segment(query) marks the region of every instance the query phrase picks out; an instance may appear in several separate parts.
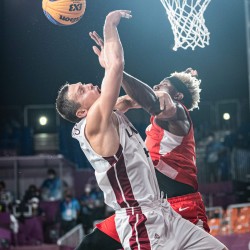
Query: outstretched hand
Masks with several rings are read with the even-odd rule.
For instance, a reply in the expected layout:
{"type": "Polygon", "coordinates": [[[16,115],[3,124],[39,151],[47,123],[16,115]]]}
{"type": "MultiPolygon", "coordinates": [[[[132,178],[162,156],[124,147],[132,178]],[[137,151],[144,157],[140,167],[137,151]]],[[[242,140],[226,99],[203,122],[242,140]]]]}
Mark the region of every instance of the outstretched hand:
{"type": "MultiPolygon", "coordinates": [[[[104,68],[106,67],[106,65],[104,57],[104,42],[102,38],[100,37],[96,31],[92,31],[94,32],[89,32],[89,34],[91,38],[96,44],[96,46],[93,46],[93,50],[94,52],[98,57],[100,65],[104,68]]],[[[119,23],[121,18],[128,18],[128,19],[132,17],[131,12],[132,11],[124,10],[118,10],[111,12],[107,15],[106,20],[106,22],[111,22],[115,25],[117,26],[119,23]]]]}
{"type": "Polygon", "coordinates": [[[191,74],[192,77],[194,77],[198,78],[198,74],[197,70],[195,70],[191,68],[187,68],[185,71],[185,73],[187,73],[191,74]]]}
{"type": "Polygon", "coordinates": [[[109,22],[116,26],[118,26],[119,23],[121,18],[125,18],[130,19],[132,17],[131,12],[132,11],[126,10],[117,10],[110,12],[107,16],[105,22],[109,22]]]}
{"type": "Polygon", "coordinates": [[[94,40],[97,46],[94,46],[92,47],[95,54],[98,56],[99,62],[101,66],[101,67],[105,68],[106,66],[104,56],[104,50],[103,52],[104,44],[103,39],[100,37],[96,31],[92,31],[94,32],[90,32],[89,34],[92,40],[94,40]]]}

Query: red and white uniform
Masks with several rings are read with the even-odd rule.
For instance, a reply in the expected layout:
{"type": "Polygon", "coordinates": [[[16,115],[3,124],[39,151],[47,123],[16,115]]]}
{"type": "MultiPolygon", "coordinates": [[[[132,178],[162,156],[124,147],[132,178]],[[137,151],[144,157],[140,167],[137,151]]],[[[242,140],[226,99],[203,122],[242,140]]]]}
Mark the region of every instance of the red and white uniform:
{"type": "Polygon", "coordinates": [[[162,173],[170,178],[193,187],[196,192],[198,188],[197,175],[195,148],[194,134],[192,122],[189,116],[189,114],[185,107],[183,106],[185,109],[189,119],[190,125],[190,129],[187,135],[183,136],[178,136],[171,133],[165,130],[156,124],[153,117],[150,118],[151,123],[146,130],[146,134],[147,136],[145,142],[148,150],[156,168],[162,173]]]}
{"type": "Polygon", "coordinates": [[[210,231],[208,224],[204,205],[202,199],[202,197],[198,191],[196,159],[195,148],[195,143],[193,125],[189,113],[185,106],[182,105],[185,110],[189,120],[190,126],[188,134],[184,136],[177,136],[163,129],[157,125],[153,117],[150,118],[151,123],[146,130],[147,137],[145,142],[156,169],[161,172],[161,173],[178,182],[186,184],[192,187],[196,193],[192,193],[181,196],[173,197],[168,200],[175,211],[182,215],[182,217],[203,228],[208,232],[210,231]]]}

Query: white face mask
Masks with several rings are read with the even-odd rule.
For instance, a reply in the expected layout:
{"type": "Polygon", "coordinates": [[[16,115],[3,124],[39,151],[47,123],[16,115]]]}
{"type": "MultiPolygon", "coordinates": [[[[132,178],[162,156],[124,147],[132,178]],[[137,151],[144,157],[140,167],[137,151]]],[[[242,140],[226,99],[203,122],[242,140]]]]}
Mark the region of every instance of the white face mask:
{"type": "Polygon", "coordinates": [[[215,139],[211,136],[210,135],[207,139],[208,144],[209,143],[213,141],[215,139]]]}
{"type": "Polygon", "coordinates": [[[37,209],[38,208],[38,204],[37,203],[33,203],[32,206],[32,208],[37,209]]]}

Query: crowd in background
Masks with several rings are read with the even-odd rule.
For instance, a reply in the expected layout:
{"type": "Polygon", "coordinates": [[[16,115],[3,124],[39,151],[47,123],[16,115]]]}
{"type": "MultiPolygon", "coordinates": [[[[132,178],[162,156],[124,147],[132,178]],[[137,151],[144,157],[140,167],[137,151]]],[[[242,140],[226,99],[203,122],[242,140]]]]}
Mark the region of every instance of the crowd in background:
{"type": "MultiPolygon", "coordinates": [[[[250,127],[247,122],[242,124],[236,130],[227,130],[225,134],[218,136],[217,130],[212,130],[211,125],[204,123],[199,126],[195,126],[195,137],[198,150],[201,145],[206,145],[205,154],[202,156],[205,163],[201,166],[197,165],[198,169],[203,167],[206,168],[208,182],[213,182],[231,180],[232,176],[231,171],[231,156],[233,149],[245,150],[250,152],[250,127]]],[[[23,128],[18,121],[14,119],[10,119],[0,124],[1,127],[0,132],[0,156],[23,155],[31,155],[35,154],[32,136],[34,131],[30,128],[23,128]]],[[[78,142],[71,137],[72,124],[62,120],[58,129],[59,145],[57,152],[55,152],[63,155],[67,159],[74,163],[79,168],[91,168],[91,166],[79,147],[78,142]]],[[[143,137],[145,128],[143,124],[138,125],[138,129],[143,137]]]]}
{"type": "MultiPolygon", "coordinates": [[[[47,173],[47,177],[39,187],[35,184],[29,185],[21,200],[16,200],[13,194],[8,189],[4,181],[0,181],[0,218],[2,214],[9,214],[9,227],[12,232],[13,240],[12,244],[23,245],[34,245],[41,244],[45,242],[50,243],[55,243],[59,237],[63,236],[77,225],[82,225],[83,230],[87,235],[93,228],[95,222],[106,218],[109,214],[104,201],[103,194],[97,185],[93,184],[86,184],[83,192],[80,197],[75,197],[74,192],[67,184],[58,177],[54,169],[48,169],[47,173]],[[51,218],[51,211],[53,213],[51,218]],[[45,213],[50,213],[49,215],[45,213]]],[[[1,225],[1,219],[0,221],[0,227],[6,227],[6,225],[1,225]]]]}
{"type": "MultiPolygon", "coordinates": [[[[48,169],[47,177],[39,187],[36,183],[29,185],[21,200],[16,200],[12,192],[8,189],[4,180],[0,180],[0,216],[5,213],[9,213],[9,227],[12,233],[12,243],[21,245],[30,244],[40,244],[44,242],[55,243],[58,238],[66,233],[77,225],[81,224],[85,234],[89,233],[94,226],[95,222],[103,219],[113,213],[104,203],[103,194],[97,185],[86,183],[83,184],[84,187],[83,192],[79,197],[75,197],[73,189],[65,182],[58,178],[57,174],[54,169],[48,169]],[[52,209],[54,212],[52,216],[47,213],[52,209]]],[[[250,128],[249,124],[242,124],[238,129],[225,131],[214,131],[208,126],[195,126],[195,136],[197,149],[204,147],[203,162],[202,166],[197,165],[198,169],[204,166],[207,176],[206,181],[212,183],[223,181],[232,180],[232,173],[231,169],[232,161],[231,156],[234,149],[243,150],[250,153],[250,128]]],[[[0,156],[7,156],[30,155],[34,154],[33,147],[33,130],[30,128],[24,128],[16,120],[11,120],[0,124],[0,156]]],[[[61,122],[58,132],[59,140],[59,149],[56,153],[62,154],[65,158],[75,163],[78,168],[92,168],[80,149],[77,141],[71,138],[71,132],[73,124],[65,122],[61,122]]],[[[138,128],[143,137],[145,129],[143,123],[138,128]]],[[[0,227],[7,227],[0,221],[0,227]]],[[[199,157],[199,150],[197,150],[197,156],[199,157]]]]}
{"type": "MultiPolygon", "coordinates": [[[[34,141],[33,141],[32,137],[34,133],[33,129],[28,127],[24,128],[21,123],[14,119],[10,119],[0,122],[0,156],[23,155],[31,155],[35,154],[33,145],[34,141]]],[[[78,168],[89,168],[91,167],[87,160],[82,153],[81,149],[79,149],[78,142],[71,137],[72,126],[74,125],[66,121],[62,120],[59,127],[57,132],[59,137],[59,145],[58,152],[71,161],[77,164],[78,168]]],[[[217,139],[226,147],[231,151],[234,147],[235,148],[250,150],[250,127],[248,121],[240,125],[237,129],[231,130],[227,130],[227,135],[223,138],[214,138],[217,139]]],[[[206,122],[199,125],[195,126],[195,138],[198,146],[200,141],[206,141],[209,136],[216,133],[216,130],[212,129],[210,125],[206,122]]],[[[138,123],[137,128],[143,139],[145,136],[145,131],[146,125],[138,123]]]]}

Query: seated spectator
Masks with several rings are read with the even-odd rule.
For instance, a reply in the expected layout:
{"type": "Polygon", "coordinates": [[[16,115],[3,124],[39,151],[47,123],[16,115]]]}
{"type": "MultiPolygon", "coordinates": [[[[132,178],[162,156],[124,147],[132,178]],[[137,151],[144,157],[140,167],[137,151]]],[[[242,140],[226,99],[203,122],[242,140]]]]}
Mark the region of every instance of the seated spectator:
{"type": "Polygon", "coordinates": [[[25,194],[23,200],[26,202],[30,201],[31,199],[35,197],[38,198],[39,201],[41,199],[41,195],[39,189],[35,186],[37,185],[32,184],[32,186],[31,184],[25,192],[25,194]]]}
{"type": "Polygon", "coordinates": [[[13,195],[8,189],[7,191],[6,185],[4,181],[0,181],[0,211],[7,210],[8,210],[8,207],[13,203],[14,199],[13,195]]]}
{"type": "Polygon", "coordinates": [[[62,197],[63,186],[62,181],[58,178],[55,170],[53,169],[48,169],[47,173],[48,177],[49,178],[45,179],[41,186],[41,195],[43,200],[46,201],[51,201],[60,200],[62,197]]]}
{"type": "Polygon", "coordinates": [[[25,202],[20,200],[16,200],[13,204],[12,208],[12,212],[15,217],[18,221],[19,223],[23,223],[25,220],[25,218],[28,218],[32,216],[32,210],[31,205],[25,202]]]}
{"type": "Polygon", "coordinates": [[[219,180],[222,181],[228,181],[230,178],[230,170],[231,166],[230,159],[230,149],[228,147],[224,146],[224,147],[219,154],[219,180]]]}
{"type": "Polygon", "coordinates": [[[80,205],[77,199],[73,197],[72,191],[68,190],[66,192],[65,190],[64,198],[61,203],[60,206],[60,235],[64,235],[65,234],[77,225],[77,219],[79,215],[80,209],[80,205]]]}
{"type": "Polygon", "coordinates": [[[35,197],[34,197],[28,201],[22,200],[22,202],[17,202],[13,207],[13,212],[15,216],[18,220],[18,224],[19,230],[16,236],[18,244],[23,245],[38,245],[44,243],[43,222],[45,217],[45,213],[43,211],[39,206],[39,199],[35,197]]]}
{"type": "Polygon", "coordinates": [[[28,203],[31,205],[32,211],[32,215],[30,216],[35,217],[45,217],[45,213],[42,208],[41,208],[39,204],[40,204],[40,202],[38,198],[36,197],[34,197],[30,199],[28,203]]]}

